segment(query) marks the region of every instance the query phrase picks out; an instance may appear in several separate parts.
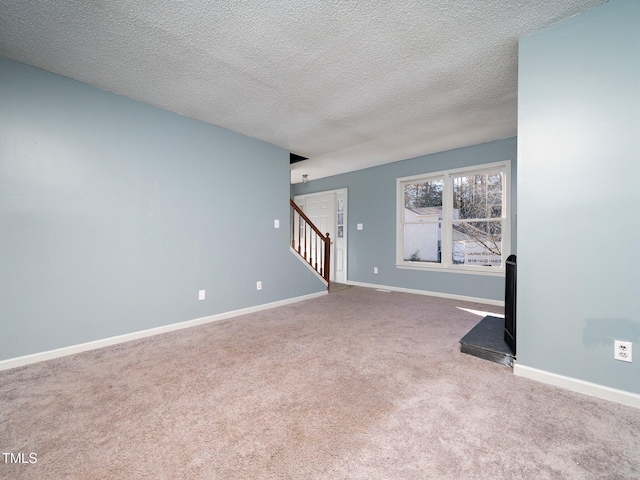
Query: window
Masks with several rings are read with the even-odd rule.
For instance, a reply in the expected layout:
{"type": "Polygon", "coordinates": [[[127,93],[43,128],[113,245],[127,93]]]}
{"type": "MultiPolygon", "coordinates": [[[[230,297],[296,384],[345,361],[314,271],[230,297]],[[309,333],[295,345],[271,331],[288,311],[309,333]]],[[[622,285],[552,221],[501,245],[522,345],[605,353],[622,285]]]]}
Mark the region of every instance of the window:
{"type": "Polygon", "coordinates": [[[343,238],[344,236],[344,199],[338,199],[337,220],[338,231],[337,234],[338,238],[343,238]]]}
{"type": "Polygon", "coordinates": [[[504,274],[504,265],[510,245],[509,189],[510,185],[510,162],[498,163],[397,179],[398,206],[397,221],[397,267],[404,268],[443,270],[489,274],[504,274]]]}

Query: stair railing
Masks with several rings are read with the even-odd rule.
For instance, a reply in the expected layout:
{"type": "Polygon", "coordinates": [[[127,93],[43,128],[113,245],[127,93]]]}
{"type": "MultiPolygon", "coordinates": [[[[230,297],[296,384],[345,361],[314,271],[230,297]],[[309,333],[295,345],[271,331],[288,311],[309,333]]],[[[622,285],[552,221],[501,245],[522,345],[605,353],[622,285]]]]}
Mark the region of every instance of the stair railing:
{"type": "Polygon", "coordinates": [[[295,203],[291,198],[290,203],[292,210],[291,218],[292,222],[291,246],[327,283],[327,289],[329,289],[330,283],[330,245],[331,243],[329,233],[323,235],[320,231],[313,223],[295,203]]]}

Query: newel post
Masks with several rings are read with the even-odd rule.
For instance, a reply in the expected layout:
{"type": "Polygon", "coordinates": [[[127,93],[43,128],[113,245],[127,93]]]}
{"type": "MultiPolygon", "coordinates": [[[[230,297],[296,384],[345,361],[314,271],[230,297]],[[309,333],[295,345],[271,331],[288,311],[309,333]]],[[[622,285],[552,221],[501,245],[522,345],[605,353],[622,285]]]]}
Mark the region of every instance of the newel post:
{"type": "Polygon", "coordinates": [[[324,247],[325,252],[324,259],[324,277],[327,282],[327,288],[329,291],[330,281],[330,249],[331,241],[329,233],[326,233],[326,237],[324,247]]]}

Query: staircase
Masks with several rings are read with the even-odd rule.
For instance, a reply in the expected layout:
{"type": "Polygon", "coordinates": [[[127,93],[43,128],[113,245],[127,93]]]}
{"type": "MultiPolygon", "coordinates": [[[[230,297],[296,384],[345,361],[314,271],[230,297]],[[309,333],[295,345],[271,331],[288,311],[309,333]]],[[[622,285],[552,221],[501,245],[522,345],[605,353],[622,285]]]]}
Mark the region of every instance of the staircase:
{"type": "Polygon", "coordinates": [[[327,286],[328,291],[330,287],[330,248],[331,242],[329,237],[329,233],[323,234],[304,213],[299,208],[291,198],[290,200],[291,210],[291,247],[309,266],[314,271],[323,279],[327,286]]]}

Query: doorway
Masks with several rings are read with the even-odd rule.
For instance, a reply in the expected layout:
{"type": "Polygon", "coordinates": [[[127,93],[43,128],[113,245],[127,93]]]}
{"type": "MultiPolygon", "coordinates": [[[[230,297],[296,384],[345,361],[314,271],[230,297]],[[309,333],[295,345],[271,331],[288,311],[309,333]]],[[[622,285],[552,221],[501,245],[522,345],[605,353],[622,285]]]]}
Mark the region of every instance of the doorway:
{"type": "Polygon", "coordinates": [[[347,189],[341,189],[311,194],[294,196],[294,202],[316,226],[322,233],[329,233],[331,241],[330,252],[331,258],[330,281],[340,283],[346,283],[347,279],[347,189]]]}

